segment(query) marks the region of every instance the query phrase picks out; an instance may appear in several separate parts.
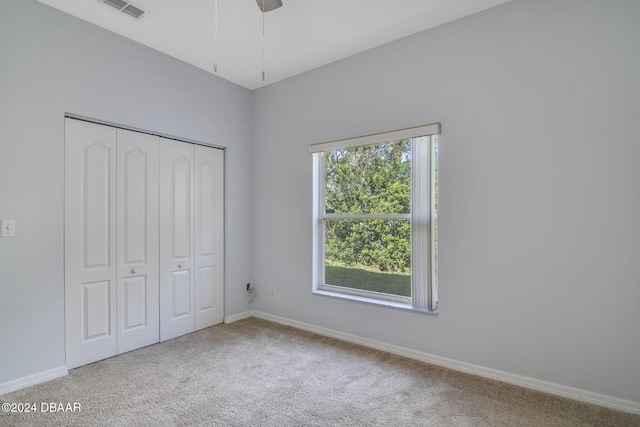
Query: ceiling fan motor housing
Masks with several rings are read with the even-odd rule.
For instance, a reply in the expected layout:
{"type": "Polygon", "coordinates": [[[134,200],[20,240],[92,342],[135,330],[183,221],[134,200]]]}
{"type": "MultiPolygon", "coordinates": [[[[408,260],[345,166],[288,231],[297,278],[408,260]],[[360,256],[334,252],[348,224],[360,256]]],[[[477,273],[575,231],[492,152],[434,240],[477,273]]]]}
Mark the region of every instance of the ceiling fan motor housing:
{"type": "Polygon", "coordinates": [[[276,9],[282,6],[282,1],[280,0],[256,0],[256,2],[260,8],[262,12],[268,12],[272,10],[276,9]]]}

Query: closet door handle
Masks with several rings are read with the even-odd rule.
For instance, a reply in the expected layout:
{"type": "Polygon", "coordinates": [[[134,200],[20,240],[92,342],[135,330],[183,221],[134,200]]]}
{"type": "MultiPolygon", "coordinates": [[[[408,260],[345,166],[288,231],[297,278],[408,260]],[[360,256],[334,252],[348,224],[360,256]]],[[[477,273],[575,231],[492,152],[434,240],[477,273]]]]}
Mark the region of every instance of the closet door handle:
{"type": "Polygon", "coordinates": [[[132,268],[131,270],[131,274],[136,274],[138,271],[138,269],[136,268],[132,268]]]}
{"type": "Polygon", "coordinates": [[[181,264],[178,264],[178,268],[184,268],[184,264],[183,263],[179,263],[181,264]]]}

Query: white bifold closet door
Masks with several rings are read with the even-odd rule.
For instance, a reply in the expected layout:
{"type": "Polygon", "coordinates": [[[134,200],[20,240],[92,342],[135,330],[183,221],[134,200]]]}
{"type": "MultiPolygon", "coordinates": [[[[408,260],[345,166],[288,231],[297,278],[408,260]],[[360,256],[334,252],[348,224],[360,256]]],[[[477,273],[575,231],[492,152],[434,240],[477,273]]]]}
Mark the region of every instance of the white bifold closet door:
{"type": "Polygon", "coordinates": [[[65,126],[65,302],[67,369],[69,369],[117,354],[116,313],[116,202],[116,129],[102,126],[98,127],[74,120],[67,120],[65,126]]]}
{"type": "Polygon", "coordinates": [[[195,330],[200,329],[223,322],[224,280],[224,208],[223,204],[224,196],[224,154],[222,150],[217,150],[195,145],[195,253],[194,264],[195,280],[195,330]]]}
{"type": "Polygon", "coordinates": [[[224,154],[221,150],[67,118],[65,142],[65,298],[67,365],[69,369],[223,322],[224,256],[224,183],[224,154]]]}
{"type": "Polygon", "coordinates": [[[66,123],[65,206],[65,283],[67,367],[72,368],[157,342],[159,338],[158,229],[158,163],[159,149],[157,137],[76,120],[67,119],[66,123]]]}
{"type": "Polygon", "coordinates": [[[163,143],[160,155],[160,167],[163,173],[160,177],[160,246],[160,277],[161,307],[160,311],[161,333],[160,337],[162,341],[194,331],[194,251],[193,236],[195,231],[194,224],[194,151],[193,146],[166,139],[163,143]]]}
{"type": "Polygon", "coordinates": [[[159,265],[158,174],[159,142],[156,136],[118,129],[117,134],[117,298],[117,308],[118,354],[155,343],[159,341],[159,265]]]}
{"type": "Polygon", "coordinates": [[[162,139],[160,158],[160,167],[163,172],[160,176],[160,289],[161,295],[160,320],[161,342],[223,321],[223,282],[224,278],[223,261],[224,242],[223,229],[223,176],[223,151],[200,146],[189,146],[176,141],[162,139]]]}

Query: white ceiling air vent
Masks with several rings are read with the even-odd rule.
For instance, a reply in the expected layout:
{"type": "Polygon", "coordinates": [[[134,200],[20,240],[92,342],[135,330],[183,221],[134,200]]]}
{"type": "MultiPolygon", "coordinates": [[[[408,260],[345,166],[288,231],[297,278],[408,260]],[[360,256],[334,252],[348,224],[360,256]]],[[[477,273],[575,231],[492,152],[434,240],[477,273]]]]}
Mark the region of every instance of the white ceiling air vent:
{"type": "Polygon", "coordinates": [[[140,19],[148,12],[135,5],[127,1],[121,0],[97,0],[116,9],[121,12],[126,14],[136,19],[140,19]]]}

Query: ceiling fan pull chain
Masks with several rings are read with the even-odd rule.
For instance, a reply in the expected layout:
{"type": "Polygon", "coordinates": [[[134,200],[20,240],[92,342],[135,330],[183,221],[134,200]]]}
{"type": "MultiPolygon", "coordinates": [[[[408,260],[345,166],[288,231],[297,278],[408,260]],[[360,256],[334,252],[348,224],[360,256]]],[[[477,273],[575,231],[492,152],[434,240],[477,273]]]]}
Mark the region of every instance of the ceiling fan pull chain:
{"type": "Polygon", "coordinates": [[[265,17],[264,4],[264,0],[262,0],[262,81],[265,81],[265,17]]]}
{"type": "Polygon", "coordinates": [[[214,72],[218,73],[217,72],[218,47],[218,0],[215,0],[214,7],[214,62],[214,72]]]}

